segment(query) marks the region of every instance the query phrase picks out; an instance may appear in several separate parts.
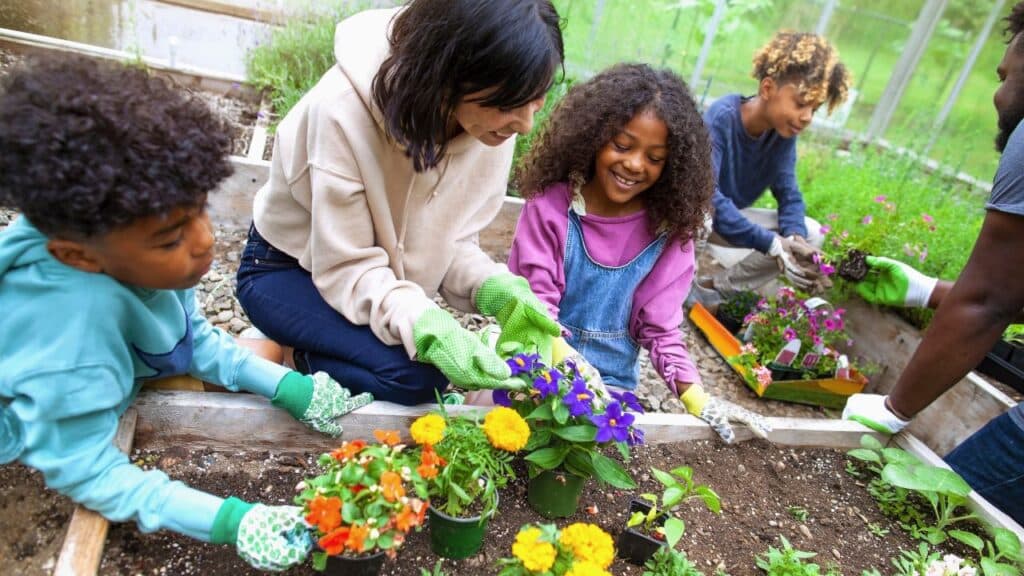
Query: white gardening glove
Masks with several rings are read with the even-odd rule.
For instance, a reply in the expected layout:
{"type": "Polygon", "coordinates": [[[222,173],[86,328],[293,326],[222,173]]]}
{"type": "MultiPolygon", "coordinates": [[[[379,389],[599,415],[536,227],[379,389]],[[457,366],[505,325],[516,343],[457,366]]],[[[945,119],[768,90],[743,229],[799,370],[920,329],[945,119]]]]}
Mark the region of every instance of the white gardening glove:
{"type": "Polygon", "coordinates": [[[735,440],[735,436],[731,421],[735,421],[744,424],[757,436],[765,439],[772,428],[764,418],[760,415],[730,402],[708,394],[699,384],[692,384],[686,391],[679,396],[688,413],[701,419],[708,423],[723,440],[727,445],[735,440]]]}
{"type": "Polygon", "coordinates": [[[813,248],[805,242],[801,243],[797,240],[798,236],[783,237],[776,234],[768,251],[769,256],[776,258],[781,271],[797,288],[806,289],[812,286],[815,278],[807,276],[807,271],[797,264],[795,253],[803,254],[809,248],[813,254],[813,248]]]}
{"type": "Polygon", "coordinates": [[[866,261],[870,269],[864,279],[856,285],[856,289],[859,295],[870,303],[892,306],[926,308],[938,279],[923,274],[907,264],[885,257],[867,256],[866,261]]]}
{"type": "Polygon", "coordinates": [[[871,429],[884,434],[896,434],[909,424],[909,420],[905,420],[896,415],[887,405],[887,396],[874,394],[853,394],[848,400],[841,418],[858,422],[871,429]]]}

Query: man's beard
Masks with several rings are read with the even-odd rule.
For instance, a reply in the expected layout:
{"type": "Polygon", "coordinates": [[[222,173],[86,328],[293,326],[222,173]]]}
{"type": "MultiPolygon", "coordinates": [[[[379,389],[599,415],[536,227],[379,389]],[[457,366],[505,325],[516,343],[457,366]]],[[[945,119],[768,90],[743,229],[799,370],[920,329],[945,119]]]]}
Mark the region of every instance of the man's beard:
{"type": "Polygon", "coordinates": [[[1006,146],[1011,135],[1024,117],[1024,93],[1017,97],[1014,105],[1007,111],[998,113],[998,124],[999,132],[995,139],[995,145],[998,152],[1002,153],[1006,146]]]}

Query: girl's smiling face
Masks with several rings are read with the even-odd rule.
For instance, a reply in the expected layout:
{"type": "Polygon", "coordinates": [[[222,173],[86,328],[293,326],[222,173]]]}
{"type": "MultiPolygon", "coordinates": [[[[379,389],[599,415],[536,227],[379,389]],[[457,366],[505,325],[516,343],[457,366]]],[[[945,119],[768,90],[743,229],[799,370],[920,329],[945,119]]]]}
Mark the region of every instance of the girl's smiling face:
{"type": "Polygon", "coordinates": [[[602,216],[619,216],[637,212],[643,208],[641,194],[655,184],[661,175],[668,157],[668,127],[654,112],[644,110],[638,113],[614,136],[598,150],[595,160],[594,176],[583,187],[582,191],[587,203],[587,212],[602,216]]]}

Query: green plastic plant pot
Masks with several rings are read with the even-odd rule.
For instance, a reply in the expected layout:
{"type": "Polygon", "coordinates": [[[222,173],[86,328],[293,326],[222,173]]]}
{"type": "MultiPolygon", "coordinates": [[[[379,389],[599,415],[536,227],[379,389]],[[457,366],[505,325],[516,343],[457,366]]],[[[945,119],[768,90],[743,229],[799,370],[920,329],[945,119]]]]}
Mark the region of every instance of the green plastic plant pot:
{"type": "Polygon", "coordinates": [[[465,518],[452,517],[430,506],[428,510],[430,539],[432,551],[441,557],[453,559],[463,559],[474,555],[481,549],[490,517],[484,518],[477,516],[465,518]]]}
{"type": "Polygon", "coordinates": [[[535,477],[529,480],[527,494],[529,503],[531,508],[546,518],[562,518],[570,516],[576,512],[580,495],[586,479],[560,470],[545,470],[535,477]]]}

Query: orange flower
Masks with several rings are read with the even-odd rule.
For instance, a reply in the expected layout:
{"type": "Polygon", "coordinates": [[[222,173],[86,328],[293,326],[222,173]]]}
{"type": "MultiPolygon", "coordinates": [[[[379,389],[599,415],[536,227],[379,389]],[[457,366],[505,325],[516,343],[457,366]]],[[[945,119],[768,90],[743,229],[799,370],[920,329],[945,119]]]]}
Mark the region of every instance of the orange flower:
{"type": "Polygon", "coordinates": [[[421,464],[428,466],[442,466],[446,465],[446,461],[436,453],[431,445],[425,445],[422,450],[421,459],[421,464]]]}
{"type": "Polygon", "coordinates": [[[325,535],[318,540],[318,544],[323,551],[330,556],[336,556],[340,554],[344,551],[345,545],[350,535],[350,528],[342,526],[325,535]]]}
{"type": "Polygon", "coordinates": [[[421,500],[417,498],[414,498],[409,501],[414,512],[416,512],[417,518],[417,525],[422,524],[425,518],[427,511],[428,507],[428,503],[421,500]]]}
{"type": "Polygon", "coordinates": [[[375,438],[381,443],[391,446],[395,446],[401,442],[400,433],[396,430],[375,430],[374,433],[375,438]]]}
{"type": "Polygon", "coordinates": [[[402,484],[402,480],[400,475],[392,471],[387,471],[382,474],[380,480],[380,484],[384,498],[389,502],[394,502],[406,495],[402,484]]]}
{"type": "Polygon", "coordinates": [[[397,529],[403,532],[407,532],[412,528],[418,525],[417,514],[407,505],[403,507],[402,512],[399,512],[395,518],[395,525],[397,529]]]}
{"type": "Polygon", "coordinates": [[[424,464],[417,467],[417,472],[423,479],[428,480],[435,479],[438,475],[438,469],[434,466],[429,466],[424,464]]]}
{"type": "Polygon", "coordinates": [[[358,553],[363,551],[364,543],[365,538],[369,535],[370,529],[364,525],[352,525],[348,537],[345,543],[346,547],[350,550],[358,553]]]}
{"type": "Polygon", "coordinates": [[[325,498],[318,494],[313,500],[309,502],[309,512],[305,517],[306,521],[312,525],[316,525],[321,533],[326,534],[341,525],[341,517],[340,510],[343,502],[337,497],[325,498]]]}
{"type": "Polygon", "coordinates": [[[356,456],[362,449],[366,447],[366,442],[363,440],[356,440],[349,442],[345,442],[337,449],[331,452],[331,456],[336,459],[343,462],[356,456]]]}

